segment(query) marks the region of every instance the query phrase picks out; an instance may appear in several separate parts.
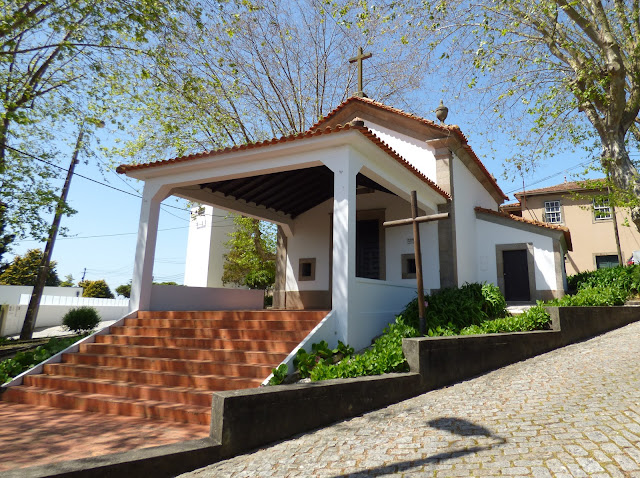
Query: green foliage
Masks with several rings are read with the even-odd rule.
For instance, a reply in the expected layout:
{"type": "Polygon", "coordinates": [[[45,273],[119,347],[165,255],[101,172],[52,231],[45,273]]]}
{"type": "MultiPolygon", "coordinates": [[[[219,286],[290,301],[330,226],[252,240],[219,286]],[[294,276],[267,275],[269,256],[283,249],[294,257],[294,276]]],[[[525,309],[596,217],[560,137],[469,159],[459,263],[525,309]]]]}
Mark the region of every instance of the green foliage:
{"type": "Polygon", "coordinates": [[[119,286],[115,289],[115,292],[119,295],[128,298],[130,298],[131,290],[131,283],[127,283],[129,284],[123,284],[119,286]]]}
{"type": "Polygon", "coordinates": [[[485,321],[477,325],[472,325],[461,329],[460,335],[518,332],[549,329],[550,321],[550,317],[540,301],[537,305],[525,311],[523,314],[495,319],[485,321]]]}
{"type": "Polygon", "coordinates": [[[235,230],[229,234],[230,240],[224,244],[229,248],[229,253],[225,255],[222,280],[225,285],[230,283],[245,286],[254,289],[264,289],[272,286],[275,280],[275,231],[273,227],[256,219],[239,216],[234,216],[235,230]]]}
{"type": "Polygon", "coordinates": [[[615,287],[630,294],[640,289],[640,265],[633,265],[629,266],[621,266],[610,268],[604,268],[593,271],[588,271],[567,277],[568,286],[570,290],[578,291],[581,289],[589,287],[600,287],[604,286],[611,287],[615,287]]]}
{"type": "Polygon", "coordinates": [[[65,280],[60,283],[59,286],[62,287],[74,287],[74,280],[72,275],[71,274],[67,274],[69,275],[65,276],[65,280]]]}
{"type": "Polygon", "coordinates": [[[63,316],[62,323],[65,329],[78,333],[90,332],[96,328],[100,322],[100,317],[96,309],[92,307],[88,307],[84,307],[72,308],[63,316]]]}
{"type": "MultiPolygon", "coordinates": [[[[43,252],[37,249],[33,249],[26,252],[24,256],[15,256],[14,260],[9,265],[0,276],[0,284],[15,285],[24,285],[35,286],[40,264],[43,258],[43,252]]],[[[54,261],[49,262],[49,271],[45,285],[50,286],[59,286],[60,280],[55,269],[57,263],[54,261]]]]}
{"type": "Polygon", "coordinates": [[[389,325],[380,337],[376,339],[372,346],[359,355],[348,354],[337,364],[330,363],[326,360],[319,360],[310,373],[312,381],[340,378],[354,377],[366,375],[379,375],[384,373],[401,372],[408,372],[408,365],[402,351],[402,338],[416,337],[420,334],[415,328],[405,323],[402,318],[398,317],[395,323],[389,325]]]}
{"type": "MultiPolygon", "coordinates": [[[[426,296],[425,300],[428,304],[425,313],[427,332],[429,336],[456,335],[465,327],[472,325],[478,325],[484,321],[506,316],[506,302],[499,289],[493,284],[466,283],[461,288],[446,288],[430,296],[426,296]]],[[[407,305],[401,314],[405,321],[413,327],[418,328],[418,304],[416,298],[407,305]]]]}
{"type": "Polygon", "coordinates": [[[82,336],[72,336],[74,337],[54,338],[50,339],[47,343],[37,347],[33,350],[19,352],[12,358],[0,362],[0,384],[4,383],[23,372],[63,350],[82,338],[82,336]]]}
{"type": "Polygon", "coordinates": [[[338,346],[334,349],[329,349],[327,341],[322,341],[311,345],[312,349],[311,353],[307,353],[303,348],[299,349],[294,360],[294,365],[302,378],[306,378],[310,376],[313,369],[322,363],[333,364],[354,353],[354,349],[338,340],[338,346]]]}
{"type": "Polygon", "coordinates": [[[287,365],[283,363],[276,368],[272,369],[272,373],[273,375],[269,381],[269,385],[278,385],[282,383],[286,378],[288,373],[288,369],[287,365]]]}
{"type": "Polygon", "coordinates": [[[109,298],[109,299],[114,297],[107,283],[103,280],[86,280],[78,283],[78,287],[83,287],[83,297],[104,298],[109,298]]]}

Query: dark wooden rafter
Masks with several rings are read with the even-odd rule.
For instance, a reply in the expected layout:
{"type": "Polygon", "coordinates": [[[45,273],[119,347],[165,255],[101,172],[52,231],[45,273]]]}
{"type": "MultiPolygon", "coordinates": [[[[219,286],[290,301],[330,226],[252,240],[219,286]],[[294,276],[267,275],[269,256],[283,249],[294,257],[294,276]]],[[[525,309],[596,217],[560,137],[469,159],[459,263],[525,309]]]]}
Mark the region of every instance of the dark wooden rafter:
{"type": "MultiPolygon", "coordinates": [[[[205,188],[232,198],[281,212],[294,218],[333,197],[333,173],[325,166],[315,167],[281,172],[201,184],[201,188],[205,188]]],[[[357,174],[356,185],[392,194],[390,191],[362,174],[357,174]]]]}

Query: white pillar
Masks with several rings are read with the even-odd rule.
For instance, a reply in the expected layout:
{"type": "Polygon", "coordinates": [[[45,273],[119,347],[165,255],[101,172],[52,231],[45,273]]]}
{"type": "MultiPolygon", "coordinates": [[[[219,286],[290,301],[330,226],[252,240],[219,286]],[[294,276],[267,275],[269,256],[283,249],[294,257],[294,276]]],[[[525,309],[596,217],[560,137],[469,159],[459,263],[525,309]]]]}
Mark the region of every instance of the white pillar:
{"type": "Polygon", "coordinates": [[[157,236],[160,206],[161,201],[166,198],[166,189],[159,185],[147,182],[144,187],[139,224],[133,275],[129,307],[129,311],[142,310],[148,310],[150,306],[152,281],[153,277],[153,268],[157,236]]]}
{"type": "Polygon", "coordinates": [[[346,148],[343,153],[323,162],[334,172],[333,246],[332,275],[332,308],[336,316],[337,339],[349,344],[349,329],[350,299],[349,295],[355,283],[356,215],[356,175],[362,166],[362,162],[352,156],[346,148]]]}

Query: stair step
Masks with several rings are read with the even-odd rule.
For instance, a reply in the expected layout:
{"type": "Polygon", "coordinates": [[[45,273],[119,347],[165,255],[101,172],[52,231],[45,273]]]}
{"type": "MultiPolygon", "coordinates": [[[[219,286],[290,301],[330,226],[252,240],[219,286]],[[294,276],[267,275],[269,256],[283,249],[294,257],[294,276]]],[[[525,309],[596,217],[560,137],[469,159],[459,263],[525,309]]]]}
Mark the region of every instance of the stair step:
{"type": "Polygon", "coordinates": [[[228,377],[221,375],[210,375],[182,374],[173,372],[131,369],[119,367],[95,366],[59,363],[44,365],[44,374],[82,378],[111,380],[125,382],[134,382],[139,384],[167,386],[172,387],[191,387],[216,391],[252,388],[258,387],[267,375],[261,378],[239,377],[228,377]]]}
{"type": "Polygon", "coordinates": [[[98,394],[86,393],[73,391],[51,390],[28,386],[15,386],[10,388],[5,392],[6,400],[35,405],[120,415],[148,418],[162,419],[195,424],[206,425],[210,424],[210,407],[190,405],[185,405],[160,401],[142,400],[98,394]]]}
{"type": "Polygon", "coordinates": [[[195,319],[189,318],[175,319],[153,318],[132,318],[130,319],[125,319],[124,326],[161,328],[165,327],[174,328],[199,328],[222,329],[266,330],[299,331],[309,331],[318,324],[316,320],[248,320],[226,319],[195,319]]]}
{"type": "Polygon", "coordinates": [[[118,335],[139,335],[165,337],[196,338],[206,338],[256,340],[272,340],[299,341],[303,339],[309,333],[306,331],[280,331],[258,330],[226,329],[175,328],[135,327],[126,327],[121,326],[112,328],[111,333],[118,335]]]}
{"type": "Polygon", "coordinates": [[[186,360],[192,360],[254,364],[270,364],[279,363],[286,358],[287,354],[283,353],[277,353],[242,351],[230,349],[213,349],[179,348],[152,346],[117,345],[93,343],[94,344],[82,344],[79,349],[80,353],[112,355],[120,356],[166,358],[186,360]]]}
{"type": "Polygon", "coordinates": [[[224,375],[237,377],[266,378],[270,373],[272,368],[278,365],[278,362],[270,365],[217,362],[198,360],[163,359],[140,357],[126,357],[111,355],[104,355],[73,353],[62,354],[62,361],[68,363],[88,365],[118,367],[158,371],[167,371],[190,374],[224,375]]]}
{"type": "Polygon", "coordinates": [[[150,318],[173,319],[226,319],[245,320],[249,319],[265,321],[266,320],[314,320],[316,323],[323,319],[329,312],[328,310],[316,310],[312,311],[304,310],[269,310],[241,311],[233,310],[231,311],[138,311],[137,316],[142,319],[150,318]]]}
{"type": "Polygon", "coordinates": [[[136,336],[118,335],[101,335],[96,337],[95,343],[121,345],[130,345],[187,348],[212,349],[231,349],[241,351],[261,351],[273,353],[283,353],[288,354],[298,345],[299,341],[252,340],[230,339],[196,338],[188,338],[145,336],[140,335],[136,336]]]}
{"type": "Polygon", "coordinates": [[[213,391],[182,387],[168,387],[136,384],[132,382],[124,382],[100,379],[90,379],[50,375],[34,375],[25,377],[24,385],[36,387],[42,389],[52,389],[74,391],[91,394],[113,395],[114,396],[135,399],[180,403],[207,407],[211,407],[213,391]]]}

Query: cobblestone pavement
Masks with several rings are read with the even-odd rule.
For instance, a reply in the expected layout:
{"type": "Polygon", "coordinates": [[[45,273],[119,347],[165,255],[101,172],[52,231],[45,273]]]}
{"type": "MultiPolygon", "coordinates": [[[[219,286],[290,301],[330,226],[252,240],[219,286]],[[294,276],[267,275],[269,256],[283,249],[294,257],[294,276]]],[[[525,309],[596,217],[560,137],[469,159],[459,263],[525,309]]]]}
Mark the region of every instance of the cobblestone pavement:
{"type": "Polygon", "coordinates": [[[588,341],[563,348],[447,388],[427,393],[417,397],[245,455],[236,457],[184,475],[189,477],[338,476],[454,476],[601,477],[640,477],[640,322],[588,341]]]}

